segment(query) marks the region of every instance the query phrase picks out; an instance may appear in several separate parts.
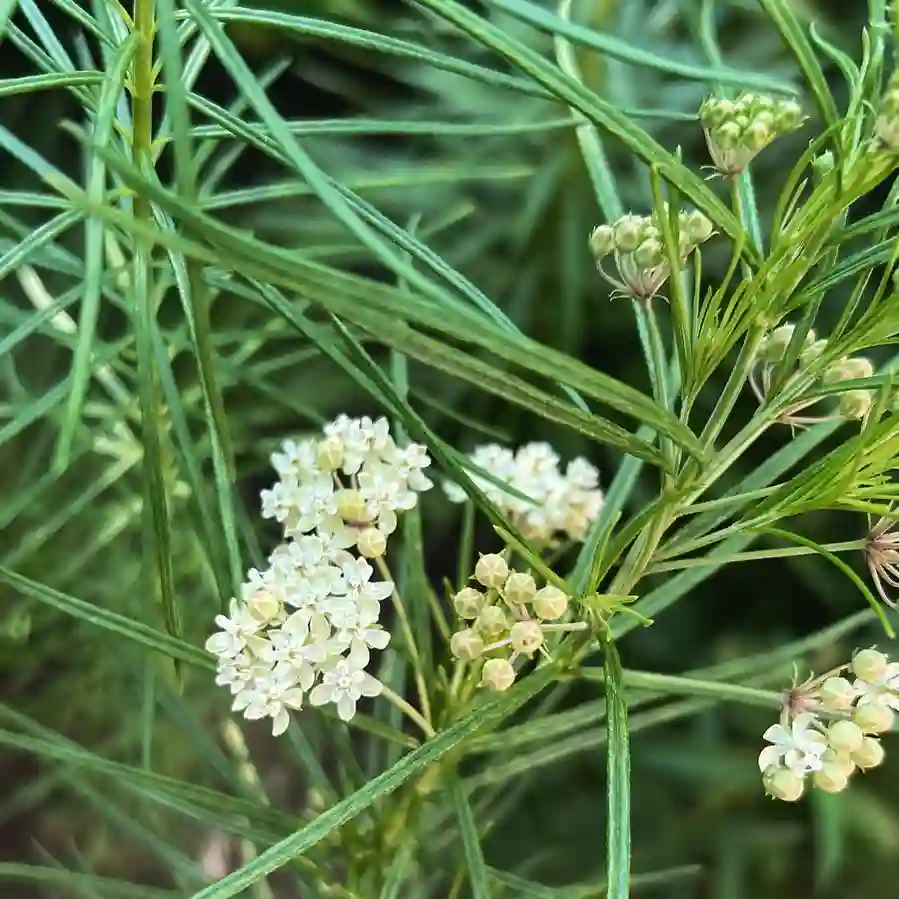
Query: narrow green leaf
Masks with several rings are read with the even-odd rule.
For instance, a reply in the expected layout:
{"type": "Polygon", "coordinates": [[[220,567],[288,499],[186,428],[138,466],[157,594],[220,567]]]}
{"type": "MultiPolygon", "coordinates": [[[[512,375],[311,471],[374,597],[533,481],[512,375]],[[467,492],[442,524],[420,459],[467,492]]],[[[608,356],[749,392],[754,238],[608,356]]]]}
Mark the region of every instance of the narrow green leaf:
{"type": "Polygon", "coordinates": [[[16,10],[18,4],[18,0],[0,0],[0,41],[4,36],[9,22],[16,10]]]}
{"type": "MultiPolygon", "coordinates": [[[[78,71],[74,72],[56,72],[5,79],[0,79],[0,97],[4,97],[68,87],[90,85],[101,83],[104,79],[104,73],[96,71],[78,71]]],[[[0,9],[0,16],[2,16],[2,9],[0,9]]]]}
{"type": "Polygon", "coordinates": [[[606,859],[607,899],[627,899],[629,892],[630,862],[630,760],[626,702],[623,695],[622,669],[616,646],[609,640],[603,647],[606,698],[608,741],[607,760],[607,805],[608,809],[606,859]]]}
{"type": "Polygon", "coordinates": [[[202,650],[126,616],[99,607],[55,590],[25,577],[5,567],[0,566],[0,581],[15,590],[40,602],[55,608],[73,617],[118,634],[158,652],[174,660],[180,660],[207,670],[214,670],[215,664],[211,656],[202,650]]]}
{"type": "Polygon", "coordinates": [[[0,881],[44,884],[61,889],[89,889],[98,891],[102,896],[111,899],[176,899],[182,894],[173,891],[90,874],[72,871],[61,868],[45,867],[9,862],[0,862],[0,881]]]}
{"type": "Polygon", "coordinates": [[[556,665],[548,664],[523,680],[506,693],[472,711],[454,725],[402,759],[389,769],[369,782],[360,790],[319,815],[313,822],[270,848],[242,867],[218,882],[195,894],[191,899],[228,899],[304,853],[342,825],[370,807],[377,801],[393,792],[417,774],[440,760],[469,736],[504,719],[547,686],[558,673],[556,665]]]}
{"type": "Polygon", "coordinates": [[[454,776],[451,787],[452,800],[458,820],[465,854],[467,873],[471,888],[472,899],[490,899],[489,876],[481,845],[477,827],[472,810],[461,781],[454,776]]]}

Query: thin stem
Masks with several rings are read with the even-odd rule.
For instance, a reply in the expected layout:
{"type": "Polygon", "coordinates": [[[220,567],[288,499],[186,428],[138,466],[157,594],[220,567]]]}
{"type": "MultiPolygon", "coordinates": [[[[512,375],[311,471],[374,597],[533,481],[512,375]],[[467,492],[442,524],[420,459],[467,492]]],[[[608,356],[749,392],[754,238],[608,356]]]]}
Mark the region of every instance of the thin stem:
{"type": "MultiPolygon", "coordinates": [[[[649,691],[668,696],[688,696],[713,698],[725,702],[732,702],[778,709],[783,704],[783,694],[781,693],[736,685],[654,673],[630,670],[623,670],[622,675],[624,685],[629,688],[649,691]]],[[[603,680],[603,673],[601,669],[591,667],[578,672],[581,678],[589,680],[603,680]]]]}
{"type": "Polygon", "coordinates": [[[375,561],[382,578],[394,585],[391,595],[392,600],[412,662],[417,690],[424,718],[430,728],[432,719],[429,697],[424,679],[423,665],[421,657],[404,604],[386,562],[383,557],[378,557],[375,561]]]}
{"type": "MultiPolygon", "coordinates": [[[[726,556],[706,557],[695,559],[682,559],[669,562],[661,562],[648,566],[645,574],[655,574],[663,572],[714,565],[719,565],[756,560],[809,555],[813,555],[818,552],[807,547],[797,546],[766,549],[731,554],[726,556]]],[[[865,547],[865,540],[857,540],[823,545],[824,549],[831,552],[839,552],[862,551],[865,547]]]]}
{"type": "Polygon", "coordinates": [[[395,692],[385,685],[382,685],[381,695],[391,703],[419,727],[425,735],[429,739],[435,736],[436,732],[426,718],[421,714],[409,703],[395,692]]]}

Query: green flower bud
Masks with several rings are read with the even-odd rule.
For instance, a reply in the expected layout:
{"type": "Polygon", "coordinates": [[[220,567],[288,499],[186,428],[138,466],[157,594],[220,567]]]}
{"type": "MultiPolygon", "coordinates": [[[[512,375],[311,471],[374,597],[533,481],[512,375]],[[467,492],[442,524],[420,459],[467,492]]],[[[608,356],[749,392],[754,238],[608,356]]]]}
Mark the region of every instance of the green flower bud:
{"type": "Polygon", "coordinates": [[[505,659],[489,659],[483,665],[480,685],[493,692],[503,692],[509,689],[515,681],[515,670],[509,661],[505,659]]]}
{"type": "Polygon", "coordinates": [[[510,634],[511,644],[515,652],[531,655],[543,645],[544,639],[543,631],[538,623],[533,621],[520,621],[511,628],[510,634]]]}
{"type": "Polygon", "coordinates": [[[719,125],[733,115],[734,110],[734,106],[729,100],[709,97],[704,102],[700,108],[699,114],[700,120],[703,126],[708,129],[719,125]]]}
{"type": "Polygon", "coordinates": [[[631,214],[620,217],[614,226],[614,238],[617,249],[622,252],[633,252],[639,245],[643,239],[644,232],[646,225],[645,220],[639,216],[631,214]]]}
{"type": "Polygon", "coordinates": [[[715,129],[711,134],[711,138],[714,144],[724,150],[729,150],[736,149],[741,140],[742,134],[742,130],[737,122],[726,122],[715,129]]]}
{"type": "Polygon", "coordinates": [[[856,707],[853,713],[852,720],[863,732],[870,734],[883,733],[891,728],[895,717],[893,711],[885,705],[872,703],[856,707]]]}
{"type": "Polygon", "coordinates": [[[884,760],[885,753],[880,741],[873,737],[865,736],[860,747],[853,752],[851,756],[852,761],[861,769],[865,770],[879,766],[884,760]]]}
{"type": "Polygon", "coordinates": [[[875,137],[885,149],[893,151],[899,150],[899,116],[894,115],[880,114],[875,121],[874,130],[875,137]]]}
{"type": "Polygon", "coordinates": [[[834,170],[835,164],[835,158],[832,151],[825,151],[813,159],[811,164],[814,174],[819,180],[824,178],[834,170]]]}
{"type": "Polygon", "coordinates": [[[475,661],[483,655],[485,644],[481,636],[471,629],[465,629],[452,635],[450,643],[450,649],[453,656],[462,661],[468,662],[475,661]]]}
{"type": "Polygon", "coordinates": [[[542,620],[547,621],[559,618],[566,613],[568,602],[568,597],[562,590],[553,585],[547,585],[538,590],[533,602],[533,611],[542,620]]]}
{"type": "Polygon", "coordinates": [[[767,335],[760,348],[760,355],[763,361],[773,364],[780,362],[783,358],[794,334],[795,326],[791,324],[784,324],[767,335]]]}
{"type": "Polygon", "coordinates": [[[871,377],[874,373],[874,366],[866,357],[847,357],[828,366],[822,378],[823,384],[833,384],[845,381],[871,377]]]}
{"type": "Polygon", "coordinates": [[[828,726],[826,733],[828,743],[837,753],[846,754],[853,752],[861,746],[864,736],[862,730],[850,720],[840,720],[832,723],[828,726]]]}
{"type": "Polygon", "coordinates": [[[481,592],[472,587],[465,587],[453,597],[453,606],[456,613],[461,619],[473,619],[477,617],[485,606],[486,598],[481,592]]]}
{"type": "Polygon", "coordinates": [[[497,606],[486,606],[476,618],[474,628],[487,639],[493,641],[502,636],[508,629],[509,621],[505,612],[497,606]]]}
{"type": "Polygon", "coordinates": [[[772,768],[763,775],[763,783],[767,794],[782,801],[793,802],[798,800],[804,792],[804,780],[786,768],[772,768]]]}
{"type": "Polygon", "coordinates": [[[758,153],[763,149],[772,141],[775,136],[771,129],[762,122],[753,122],[747,127],[743,136],[743,142],[746,147],[754,153],[758,153]]]}
{"type": "MultiPolygon", "coordinates": [[[[806,347],[800,355],[799,362],[802,367],[807,367],[811,365],[823,354],[827,347],[828,343],[827,339],[823,338],[807,343],[806,347]]],[[[809,331],[809,336],[813,336],[813,332],[809,331]]]]}
{"type": "Polygon", "coordinates": [[[535,580],[530,574],[512,571],[506,581],[502,591],[504,597],[510,604],[521,604],[531,602],[537,591],[535,580]]]}
{"type": "Polygon", "coordinates": [[[847,419],[854,420],[859,420],[865,417],[870,410],[873,404],[873,398],[870,391],[862,390],[852,390],[844,393],[840,396],[839,407],[840,415],[847,419]]]}
{"type": "Polygon", "coordinates": [[[613,229],[609,225],[605,224],[596,227],[591,234],[589,240],[590,249],[598,261],[604,258],[612,252],[615,248],[615,235],[613,229]]]}
{"type": "Polygon", "coordinates": [[[634,252],[634,261],[639,268],[644,269],[654,268],[662,263],[664,256],[663,246],[660,242],[653,240],[644,240],[637,248],[634,252]]]}
{"type": "Polygon", "coordinates": [[[682,221],[682,230],[688,237],[692,244],[697,245],[704,243],[712,237],[714,233],[713,225],[710,219],[698,210],[694,210],[688,213],[682,221]]]}
{"type": "Polygon", "coordinates": [[[509,575],[508,564],[500,554],[485,554],[480,556],[475,569],[474,575],[475,579],[488,588],[498,589],[503,586],[509,575]]]}
{"type": "Polygon", "coordinates": [[[801,107],[794,101],[789,100],[780,102],[777,106],[775,116],[775,127],[778,133],[785,133],[796,129],[802,124],[803,118],[801,107]]]}
{"type": "Polygon", "coordinates": [[[888,674],[890,662],[888,656],[873,648],[861,650],[854,655],[850,667],[856,677],[867,683],[875,683],[884,679],[888,674]]]}

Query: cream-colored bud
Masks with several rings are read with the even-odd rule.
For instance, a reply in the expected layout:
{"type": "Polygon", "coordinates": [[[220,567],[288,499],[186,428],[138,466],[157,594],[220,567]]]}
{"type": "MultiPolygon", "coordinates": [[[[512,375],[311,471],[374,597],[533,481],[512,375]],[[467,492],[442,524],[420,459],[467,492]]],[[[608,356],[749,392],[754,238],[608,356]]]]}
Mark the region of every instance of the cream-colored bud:
{"type": "Polygon", "coordinates": [[[780,326],[765,337],[760,349],[760,354],[763,360],[770,363],[776,363],[782,360],[791,341],[796,327],[790,323],[780,326]]]}
{"type": "Polygon", "coordinates": [[[739,143],[742,135],[742,131],[739,125],[733,121],[728,121],[717,127],[711,135],[712,142],[722,149],[727,150],[735,149],[739,143]]]}
{"type": "Polygon", "coordinates": [[[377,558],[383,555],[386,550],[387,540],[384,534],[377,528],[371,527],[363,530],[359,535],[357,541],[357,545],[360,555],[366,558],[377,558]]]}
{"type": "Polygon", "coordinates": [[[775,123],[778,133],[784,133],[796,129],[803,122],[803,116],[801,108],[797,102],[788,100],[778,103],[776,109],[775,123]]]}
{"type": "Polygon", "coordinates": [[[865,417],[870,410],[873,404],[873,396],[871,392],[866,390],[850,390],[840,395],[839,408],[839,412],[844,418],[852,420],[859,420],[865,417]]]}
{"type": "Polygon", "coordinates": [[[835,793],[840,792],[845,789],[848,783],[848,777],[845,773],[839,766],[824,764],[823,768],[813,773],[813,783],[817,788],[829,793],[835,793]]]}
{"type": "Polygon", "coordinates": [[[536,621],[520,621],[513,625],[510,632],[511,645],[514,651],[530,655],[537,651],[543,645],[544,639],[543,631],[536,621]]]}
{"type": "Polygon", "coordinates": [[[515,669],[507,659],[489,659],[484,663],[481,676],[481,686],[495,692],[504,692],[511,687],[515,679],[515,669]]]}
{"type": "Polygon", "coordinates": [[[522,604],[531,602],[536,594],[537,590],[535,580],[530,574],[512,571],[509,575],[502,589],[503,596],[510,604],[522,604]]]}
{"type": "Polygon", "coordinates": [[[876,683],[887,676],[889,668],[889,659],[887,655],[873,648],[861,650],[853,656],[851,668],[856,677],[867,683],[876,683]]]}
{"type": "Polygon", "coordinates": [[[562,590],[550,584],[539,589],[533,600],[533,609],[537,617],[545,621],[553,620],[561,617],[565,614],[568,604],[568,597],[562,590]]]}
{"type": "Polygon", "coordinates": [[[664,259],[664,249],[662,245],[659,241],[649,239],[642,242],[634,252],[633,259],[637,266],[642,269],[647,269],[654,268],[662,263],[664,259]]]}
{"type": "Polygon", "coordinates": [[[694,210],[686,216],[683,229],[691,242],[697,245],[705,242],[711,238],[714,233],[713,225],[710,219],[699,210],[694,210]]]}
{"type": "Polygon", "coordinates": [[[864,735],[861,729],[850,720],[839,720],[830,724],[826,731],[827,740],[830,746],[839,753],[847,754],[856,750],[862,743],[864,735]]]}
{"type": "Polygon", "coordinates": [[[615,236],[614,231],[611,226],[605,224],[596,227],[591,234],[589,240],[590,249],[597,260],[601,260],[611,253],[615,248],[615,236]]]}
{"type": "Polygon", "coordinates": [[[847,357],[829,366],[822,377],[822,383],[829,384],[871,377],[875,371],[873,365],[866,357],[847,357]]]}
{"type": "Polygon", "coordinates": [[[746,129],[743,135],[743,142],[748,149],[754,152],[758,152],[765,148],[771,141],[774,135],[771,129],[762,122],[753,121],[746,129]]]}
{"type": "Polygon", "coordinates": [[[503,610],[497,606],[485,606],[476,618],[474,628],[487,639],[495,640],[507,631],[509,626],[508,618],[503,610]]]}
{"type": "Polygon", "coordinates": [[[895,717],[893,711],[885,705],[872,703],[856,707],[852,716],[853,721],[863,732],[871,734],[878,734],[889,730],[892,726],[895,717]]]}
{"type": "Polygon", "coordinates": [[[342,441],[336,437],[330,437],[320,441],[317,445],[316,450],[316,461],[319,467],[324,471],[335,471],[343,464],[344,456],[344,449],[342,441]]]}
{"type": "Polygon", "coordinates": [[[885,753],[880,741],[873,737],[865,736],[860,747],[853,752],[851,756],[852,761],[861,769],[865,770],[879,766],[884,761],[885,753]]]}
{"type": "Polygon", "coordinates": [[[364,520],[368,517],[366,505],[365,501],[360,491],[352,489],[346,488],[338,491],[335,497],[338,515],[345,521],[359,521],[364,520]]]}
{"type": "Polygon", "coordinates": [[[701,122],[704,127],[709,128],[717,126],[722,123],[734,113],[734,105],[729,100],[710,97],[705,100],[700,108],[699,117],[701,122]]]}
{"type": "Polygon", "coordinates": [[[827,678],[823,683],[820,689],[819,696],[821,702],[828,711],[836,712],[849,711],[856,696],[856,692],[851,683],[847,678],[833,676],[827,678]]]}
{"type": "Polygon", "coordinates": [[[280,613],[282,609],[282,605],[268,590],[262,589],[257,589],[249,599],[248,604],[249,611],[251,616],[258,621],[263,622],[269,622],[276,618],[280,613]]]}
{"type": "Polygon", "coordinates": [[[465,587],[453,597],[453,606],[456,613],[461,619],[473,619],[477,617],[485,606],[486,598],[481,592],[472,587],[465,587]]]}
{"type": "Polygon", "coordinates": [[[645,221],[642,217],[630,214],[621,217],[614,225],[614,236],[617,249],[623,252],[634,252],[644,238],[645,221]]]}
{"type": "Polygon", "coordinates": [[[483,554],[479,559],[476,565],[474,575],[477,581],[489,588],[498,589],[504,585],[509,575],[509,568],[505,559],[500,554],[483,554]]]}
{"type": "Polygon", "coordinates": [[[807,367],[814,363],[824,352],[827,348],[828,342],[826,338],[822,338],[808,343],[801,353],[799,358],[799,362],[802,367],[807,367]]]}
{"type": "Polygon", "coordinates": [[[763,783],[767,794],[782,801],[793,802],[798,800],[804,792],[804,780],[786,768],[771,768],[763,775],[763,783]]]}
{"type": "Polygon", "coordinates": [[[856,768],[856,764],[853,760],[852,755],[838,752],[832,748],[828,748],[822,755],[822,762],[842,772],[847,778],[853,774],[856,768]]]}
{"type": "Polygon", "coordinates": [[[479,658],[483,655],[485,644],[481,636],[471,629],[465,629],[451,635],[450,649],[453,656],[462,661],[470,662],[479,658]]]}

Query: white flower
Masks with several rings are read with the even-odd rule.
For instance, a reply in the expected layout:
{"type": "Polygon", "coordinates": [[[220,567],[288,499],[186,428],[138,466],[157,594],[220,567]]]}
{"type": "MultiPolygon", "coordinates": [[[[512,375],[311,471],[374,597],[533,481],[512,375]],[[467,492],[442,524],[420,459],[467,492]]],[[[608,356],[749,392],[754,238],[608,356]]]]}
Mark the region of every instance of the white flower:
{"type": "Polygon", "coordinates": [[[299,442],[287,440],[282,443],[280,452],[273,452],[270,458],[272,466],[283,481],[298,481],[320,473],[316,458],[316,442],[311,440],[299,442]]]}
{"type": "MultiPolygon", "coordinates": [[[[527,539],[545,545],[552,544],[560,535],[579,542],[585,538],[591,523],[598,516],[604,497],[598,486],[598,471],[582,457],[571,461],[563,474],[558,454],[546,442],[532,442],[521,447],[515,453],[493,444],[478,447],[470,456],[473,464],[507,486],[509,491],[476,474],[472,474],[472,479],[494,504],[507,514],[527,539]]],[[[462,502],[466,497],[458,485],[446,483],[443,487],[452,502],[462,502]]]]}
{"type": "Polygon", "coordinates": [[[246,648],[251,638],[262,628],[263,624],[252,615],[249,608],[236,600],[232,598],[229,610],[229,616],[217,615],[215,619],[221,630],[208,638],[205,647],[207,651],[223,658],[235,658],[246,648]]]}
{"type": "Polygon", "coordinates": [[[338,717],[347,722],[355,715],[357,701],[363,697],[373,697],[379,695],[383,686],[379,681],[360,668],[356,667],[346,660],[340,660],[323,671],[322,682],[312,690],[309,697],[310,703],[316,706],[333,703],[337,706],[338,717]]]}
{"type": "Polygon", "coordinates": [[[262,513],[262,518],[273,518],[279,522],[285,522],[298,507],[300,501],[299,486],[295,481],[286,480],[278,482],[270,489],[261,491],[262,513]]]}
{"type": "Polygon", "coordinates": [[[774,744],[763,749],[759,757],[759,766],[762,773],[780,765],[801,778],[811,772],[821,770],[823,763],[821,757],[828,747],[825,736],[815,727],[819,724],[818,717],[810,713],[803,713],[796,716],[788,728],[782,724],[771,725],[764,733],[764,739],[774,744]]]}
{"type": "Polygon", "coordinates": [[[278,736],[286,730],[289,723],[289,709],[301,710],[305,691],[291,680],[273,675],[257,679],[236,695],[232,708],[235,711],[243,711],[245,717],[250,720],[256,720],[266,717],[273,718],[273,735],[278,736]]]}
{"type": "Polygon", "coordinates": [[[853,686],[859,697],[857,702],[858,706],[871,705],[880,705],[885,706],[896,712],[899,712],[899,663],[891,662],[886,667],[886,671],[879,677],[870,681],[856,679],[853,686]]]}

